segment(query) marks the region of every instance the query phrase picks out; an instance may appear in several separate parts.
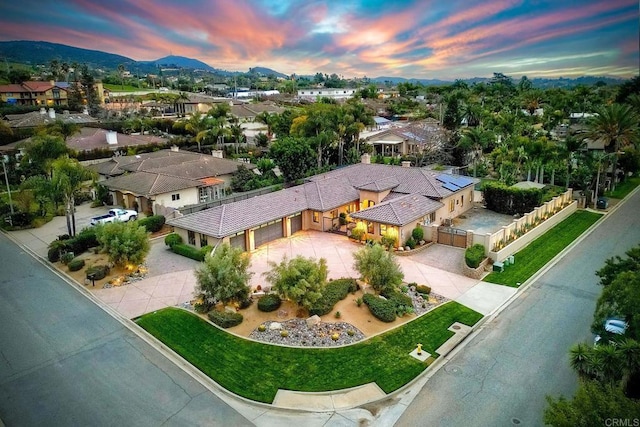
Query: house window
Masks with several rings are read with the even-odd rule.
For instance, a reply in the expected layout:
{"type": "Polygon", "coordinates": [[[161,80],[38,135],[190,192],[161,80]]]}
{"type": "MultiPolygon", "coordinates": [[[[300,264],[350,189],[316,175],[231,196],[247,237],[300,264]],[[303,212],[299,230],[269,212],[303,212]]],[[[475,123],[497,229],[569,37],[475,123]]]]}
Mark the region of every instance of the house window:
{"type": "Polygon", "coordinates": [[[195,232],[192,231],[188,231],[188,243],[191,245],[195,246],[195,232]]]}
{"type": "Polygon", "coordinates": [[[374,232],[374,226],[373,222],[367,222],[367,233],[369,234],[373,234],[374,232]]]}
{"type": "Polygon", "coordinates": [[[173,194],[171,195],[172,199],[172,201],[175,201],[180,200],[180,195],[178,192],[177,194],[173,194]]]}
{"type": "Polygon", "coordinates": [[[386,234],[388,226],[384,224],[380,224],[379,228],[380,230],[380,234],[381,236],[386,234]]]}
{"type": "Polygon", "coordinates": [[[464,195],[461,195],[461,206],[464,206],[464,195]]]}
{"type": "Polygon", "coordinates": [[[375,202],[371,200],[365,200],[363,203],[364,207],[367,208],[373,207],[375,204],[375,202]]]}
{"type": "Polygon", "coordinates": [[[203,247],[208,245],[208,240],[206,235],[204,234],[200,234],[200,247],[203,247]]]}
{"type": "Polygon", "coordinates": [[[449,211],[452,212],[455,210],[455,199],[451,198],[449,202],[449,211]]]}
{"type": "Polygon", "coordinates": [[[319,212],[315,211],[313,211],[312,214],[312,218],[314,223],[319,223],[319,212]]]}

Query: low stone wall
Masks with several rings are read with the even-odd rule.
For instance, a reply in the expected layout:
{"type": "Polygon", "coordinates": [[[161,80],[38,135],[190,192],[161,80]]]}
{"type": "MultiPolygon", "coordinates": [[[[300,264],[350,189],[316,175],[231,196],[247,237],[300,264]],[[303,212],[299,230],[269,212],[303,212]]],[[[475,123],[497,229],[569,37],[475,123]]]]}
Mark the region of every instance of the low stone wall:
{"type": "Polygon", "coordinates": [[[487,257],[481,262],[477,268],[472,268],[466,265],[466,261],[462,260],[462,269],[465,276],[475,279],[480,280],[484,275],[488,266],[489,266],[492,260],[487,257]]]}
{"type": "Polygon", "coordinates": [[[425,250],[427,248],[434,244],[434,242],[427,242],[423,245],[415,248],[415,249],[407,251],[406,250],[402,250],[402,251],[398,250],[394,251],[395,256],[396,255],[403,256],[407,256],[418,253],[425,250]]]}

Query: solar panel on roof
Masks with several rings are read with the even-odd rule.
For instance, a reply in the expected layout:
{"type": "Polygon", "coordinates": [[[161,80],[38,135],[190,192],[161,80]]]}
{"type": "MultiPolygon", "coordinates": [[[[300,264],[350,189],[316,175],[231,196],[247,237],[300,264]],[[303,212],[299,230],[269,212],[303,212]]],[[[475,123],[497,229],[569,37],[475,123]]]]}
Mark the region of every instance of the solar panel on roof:
{"type": "Polygon", "coordinates": [[[460,176],[452,176],[450,182],[459,187],[462,188],[473,183],[474,182],[470,179],[466,177],[460,176]]]}
{"type": "Polygon", "coordinates": [[[440,174],[436,176],[436,178],[437,180],[444,183],[450,183],[452,182],[451,177],[451,175],[444,174],[440,174]]]}
{"type": "Polygon", "coordinates": [[[455,192],[459,190],[460,188],[450,183],[447,183],[443,184],[443,187],[451,191],[455,192]]]}

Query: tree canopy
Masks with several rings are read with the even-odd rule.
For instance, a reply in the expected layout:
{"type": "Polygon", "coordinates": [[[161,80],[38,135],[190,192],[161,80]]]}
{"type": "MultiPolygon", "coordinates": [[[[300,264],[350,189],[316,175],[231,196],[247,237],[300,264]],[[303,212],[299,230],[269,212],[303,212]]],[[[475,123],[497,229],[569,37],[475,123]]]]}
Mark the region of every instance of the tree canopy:
{"type": "Polygon", "coordinates": [[[240,249],[224,243],[215,249],[213,255],[209,253],[205,257],[204,263],[200,267],[195,270],[195,274],[197,282],[197,286],[196,290],[204,295],[206,299],[211,299],[227,304],[231,302],[241,302],[247,299],[250,292],[249,283],[252,273],[248,271],[250,264],[250,257],[240,249]]]}
{"type": "Polygon", "coordinates": [[[103,252],[107,253],[111,262],[120,267],[124,267],[130,264],[137,265],[144,261],[150,249],[149,237],[145,227],[133,221],[127,222],[114,222],[96,226],[96,237],[102,247],[103,252]]]}
{"type": "Polygon", "coordinates": [[[404,276],[398,263],[393,254],[386,251],[379,243],[372,246],[366,246],[353,255],[355,260],[354,267],[361,275],[363,279],[379,292],[384,292],[393,290],[401,284],[404,276]]]}
{"type": "Polygon", "coordinates": [[[285,299],[291,300],[300,306],[308,309],[322,296],[321,292],[326,283],[328,271],[326,261],[323,257],[316,261],[315,259],[298,256],[288,261],[286,255],[280,263],[270,262],[270,271],[264,273],[267,281],[273,285],[273,290],[285,299]]]}

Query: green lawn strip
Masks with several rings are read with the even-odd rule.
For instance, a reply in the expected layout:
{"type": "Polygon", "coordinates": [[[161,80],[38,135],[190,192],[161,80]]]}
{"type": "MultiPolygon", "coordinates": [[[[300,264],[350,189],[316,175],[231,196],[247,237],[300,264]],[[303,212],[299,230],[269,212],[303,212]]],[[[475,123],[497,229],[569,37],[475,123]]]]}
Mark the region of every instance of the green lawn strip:
{"type": "Polygon", "coordinates": [[[540,269],[578,237],[600,218],[601,214],[585,211],[578,211],[539,237],[514,255],[515,264],[505,267],[504,272],[494,272],[485,277],[482,281],[516,287],[518,283],[523,283],[540,269]]]}
{"type": "Polygon", "coordinates": [[[387,393],[396,390],[417,376],[428,366],[408,355],[421,342],[424,350],[435,356],[435,350],[454,334],[446,329],[456,321],[471,326],[481,319],[482,315],[456,302],[450,302],[403,326],[360,343],[346,347],[317,349],[284,347],[245,340],[214,327],[195,315],[179,309],[169,308],[145,315],[136,321],[139,325],[175,351],[223,387],[241,396],[257,401],[271,403],[278,389],[314,392],[337,390],[375,382],[387,393]]]}
{"type": "Polygon", "coordinates": [[[133,92],[137,91],[146,90],[134,86],[126,85],[122,86],[118,84],[103,84],[104,88],[107,89],[112,92],[133,92]]]}
{"type": "Polygon", "coordinates": [[[640,185],[640,177],[631,177],[622,182],[618,183],[614,191],[609,191],[605,192],[605,196],[616,199],[622,199],[625,197],[639,185],[640,185]]]}

